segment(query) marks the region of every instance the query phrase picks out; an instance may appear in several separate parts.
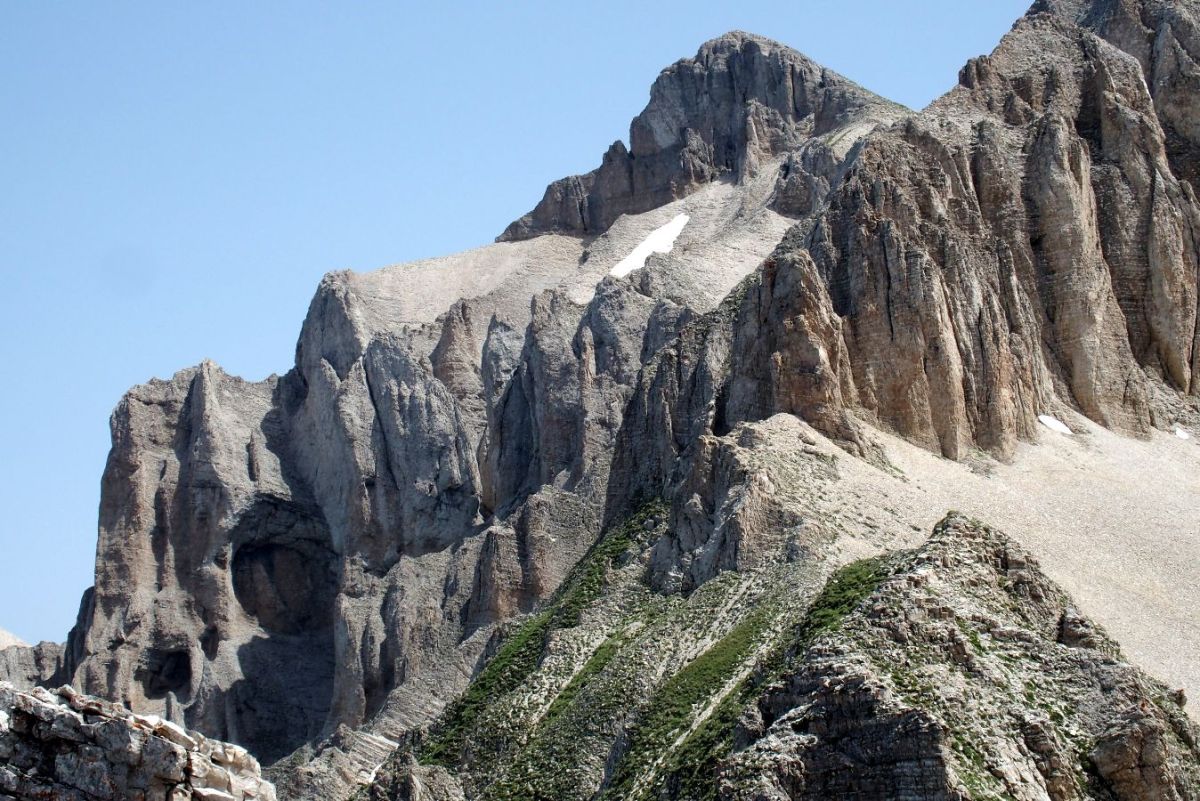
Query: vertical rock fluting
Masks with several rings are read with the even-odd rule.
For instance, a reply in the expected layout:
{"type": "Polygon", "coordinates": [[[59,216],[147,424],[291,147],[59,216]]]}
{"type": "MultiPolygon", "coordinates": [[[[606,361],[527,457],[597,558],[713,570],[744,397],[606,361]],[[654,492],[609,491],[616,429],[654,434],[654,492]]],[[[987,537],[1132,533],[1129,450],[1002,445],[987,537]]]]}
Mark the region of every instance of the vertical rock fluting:
{"type": "Polygon", "coordinates": [[[1037,14],[1021,21],[993,55],[972,62],[962,73],[962,85],[917,118],[871,138],[809,244],[839,311],[844,316],[859,404],[901,433],[934,444],[954,458],[974,443],[1006,453],[1055,393],[1098,422],[1132,433],[1145,433],[1151,422],[1145,371],[1186,393],[1194,389],[1189,365],[1194,346],[1196,253],[1193,228],[1197,210],[1188,187],[1171,173],[1157,119],[1138,64],[1121,50],[1060,17],[1037,14]],[[902,366],[882,378],[871,365],[902,366]]]}
{"type": "MultiPolygon", "coordinates": [[[[798,415],[857,455],[872,455],[858,419],[880,425],[946,457],[961,458],[977,447],[1007,458],[1019,441],[1033,437],[1038,415],[1065,405],[1115,430],[1145,436],[1155,421],[1155,385],[1195,395],[1199,210],[1187,179],[1186,147],[1170,153],[1164,121],[1180,116],[1177,96],[1155,98],[1149,89],[1193,80],[1196,5],[1139,5],[1139,25],[1177,43],[1174,78],[1158,69],[1149,83],[1138,58],[1120,47],[1136,38],[1113,22],[1121,7],[1099,4],[1092,15],[1038,10],[1020,21],[992,55],[973,60],[962,71],[959,86],[919,114],[865,136],[812,218],[795,226],[754,278],[726,301],[725,313],[706,316],[655,355],[639,378],[618,444],[608,509],[618,515],[640,494],[672,493],[705,462],[699,438],[782,412],[798,415]]],[[[697,501],[672,495],[677,554],[686,555],[696,537],[687,512],[697,501]]],[[[716,509],[720,499],[707,496],[699,508],[716,509]]]]}
{"type": "Polygon", "coordinates": [[[319,289],[298,347],[296,368],[286,376],[255,384],[228,377],[211,363],[129,392],[113,416],[113,449],[105,475],[96,586],[67,654],[69,674],[83,688],[246,745],[270,762],[345,725],[358,726],[382,708],[389,692],[409,675],[447,670],[442,694],[403,714],[429,715],[463,680],[476,653],[432,656],[438,641],[454,652],[480,546],[479,477],[474,452],[482,400],[463,376],[465,311],[457,306],[443,323],[440,340],[432,330],[378,334],[365,327],[361,300],[343,278],[334,274],[319,289]]]}
{"type": "Polygon", "coordinates": [[[1190,185],[1174,174],[1156,109],[1139,63],[1117,47],[1058,15],[1036,14],[1021,21],[992,55],[972,61],[962,73],[962,85],[918,116],[870,135],[806,242],[789,238],[768,264],[738,331],[728,417],[741,420],[779,411],[797,412],[834,438],[850,440],[841,408],[857,409],[916,442],[956,459],[975,446],[1005,454],[1032,432],[1036,415],[1062,400],[1105,426],[1136,434],[1147,432],[1153,420],[1147,381],[1160,380],[1181,392],[1194,393],[1198,209],[1190,185]]]}
{"type": "MultiPolygon", "coordinates": [[[[96,585],[67,650],[68,676],[87,690],[246,745],[269,763],[313,742],[334,753],[359,741],[334,735],[385,713],[387,735],[427,721],[466,681],[488,639],[474,632],[531,608],[552,593],[598,531],[597,503],[571,488],[604,486],[614,434],[645,348],[644,334],[656,302],[627,282],[612,282],[583,306],[554,291],[535,297],[529,326],[522,334],[493,319],[482,353],[475,353],[477,308],[461,302],[432,324],[379,332],[365,324],[369,311],[346,278],[334,274],[318,290],[298,346],[295,370],[256,384],[229,377],[212,363],[130,391],[113,416],[113,447],[105,477],[96,585]]],[[[326,793],[328,775],[320,774],[297,792],[326,793]]],[[[358,764],[353,753],[329,758],[358,764]]]]}
{"type": "Polygon", "coordinates": [[[589,299],[539,278],[526,316],[505,315],[479,297],[417,322],[385,292],[369,297],[348,273],[327,276],[312,302],[289,374],[254,384],[230,377],[209,363],[130,391],[113,416],[113,446],[103,483],[96,581],[63,657],[66,676],[86,690],[247,745],[266,762],[289,754],[360,767],[298,774],[300,796],[336,795],[371,772],[349,730],[373,721],[385,739],[427,722],[461,690],[482,659],[492,624],[533,608],[549,597],[604,524],[650,496],[671,500],[670,535],[655,546],[652,579],[660,590],[690,590],[718,572],[754,564],[762,528],[780,525],[768,491],[739,457],[736,425],[784,412],[801,417],[857,455],[872,456],[866,421],[953,458],[980,447],[1004,456],[1033,434],[1037,414],[1063,404],[1118,430],[1144,435],[1155,421],[1154,391],[1198,394],[1197,251],[1200,215],[1193,191],[1198,136],[1196,3],[1045,1],[990,55],[967,64],[954,91],[912,116],[779,45],[741,33],[721,37],[663,73],[631,131],[631,146],[614,145],[597,172],[552,184],[541,204],[502,235],[511,241],[550,232],[597,236],[621,215],[652,209],[714,181],[742,182],[775,168],[773,208],[801,219],[764,265],[716,309],[698,309],[660,289],[690,280],[680,263],[654,258],[638,278],[604,280],[589,299]]]}
{"type": "Polygon", "coordinates": [[[727,425],[736,421],[760,419],[779,412],[795,414],[853,450],[860,437],[848,410],[856,395],[849,351],[844,338],[841,318],[834,312],[830,296],[808,252],[783,246],[765,263],[756,281],[751,283],[734,325],[732,350],[738,355],[731,363],[724,418],[727,425]]]}
{"type": "Polygon", "coordinates": [[[328,707],[328,684],[333,672],[332,620],[328,610],[336,581],[335,556],[324,517],[306,493],[289,485],[277,455],[285,432],[273,405],[280,386],[275,379],[253,384],[229,377],[209,362],[164,382],[154,382],[129,393],[113,414],[113,447],[104,476],[95,588],[67,650],[67,675],[79,686],[132,707],[250,744],[267,757],[278,757],[321,730],[328,707]],[[302,667],[287,674],[280,669],[294,660],[302,667]],[[247,704],[247,691],[257,695],[261,705],[247,704]]]}

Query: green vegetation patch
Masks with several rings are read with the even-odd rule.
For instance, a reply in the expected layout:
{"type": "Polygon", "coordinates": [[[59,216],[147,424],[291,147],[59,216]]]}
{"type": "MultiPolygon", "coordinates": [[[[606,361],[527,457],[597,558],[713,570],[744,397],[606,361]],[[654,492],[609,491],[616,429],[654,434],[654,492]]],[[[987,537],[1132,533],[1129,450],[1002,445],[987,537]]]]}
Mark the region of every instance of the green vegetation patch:
{"type": "Polygon", "coordinates": [[[598,599],[605,587],[608,572],[625,552],[636,546],[645,546],[640,538],[646,530],[646,521],[657,518],[662,519],[666,517],[668,507],[660,500],[655,500],[642,506],[618,527],[611,530],[601,537],[573,569],[559,591],[551,607],[554,618],[554,628],[569,628],[579,625],[583,611],[598,599]]]}
{"type": "Polygon", "coordinates": [[[804,649],[822,634],[839,628],[845,617],[856,609],[879,585],[891,572],[891,565],[882,556],[860,560],[845,566],[835,572],[809,608],[797,631],[794,641],[794,651],[804,649]]]}
{"type": "Polygon", "coordinates": [[[611,733],[620,723],[628,707],[631,688],[637,687],[644,666],[626,651],[624,660],[620,655],[630,643],[630,638],[617,635],[603,643],[552,704],[524,746],[507,767],[500,765],[480,796],[483,801],[570,801],[591,798],[599,766],[594,761],[607,752],[611,733]]]}
{"type": "Polygon", "coordinates": [[[619,557],[632,547],[642,544],[637,536],[645,530],[646,520],[666,515],[666,505],[657,499],[644,505],[621,525],[606,532],[572,570],[552,599],[547,609],[524,622],[504,642],[498,651],[475,678],[461,697],[448,707],[441,720],[418,752],[421,763],[455,767],[462,758],[471,737],[477,734],[477,725],[492,703],[522,686],[539,666],[552,630],[578,626],[582,613],[603,593],[609,571],[619,557]]]}
{"type": "Polygon", "coordinates": [[[492,701],[518,688],[535,669],[539,663],[552,627],[552,613],[548,611],[537,615],[518,628],[504,643],[496,654],[472,682],[462,696],[448,708],[440,724],[420,752],[420,761],[426,764],[435,764],[449,767],[456,764],[463,752],[469,734],[474,731],[475,724],[492,701]]]}
{"type": "Polygon", "coordinates": [[[880,557],[857,561],[838,570],[828,581],[790,637],[776,644],[759,663],[751,674],[722,699],[711,715],[695,729],[672,755],[665,768],[663,782],[670,790],[671,797],[708,801],[717,799],[717,766],[731,751],[734,728],[743,711],[759,696],[764,686],[779,679],[791,661],[802,659],[806,650],[818,637],[839,627],[846,616],[857,608],[891,572],[889,564],[880,557]]]}
{"type": "Polygon", "coordinates": [[[539,726],[550,726],[557,718],[574,700],[582,688],[607,667],[624,643],[624,638],[618,634],[612,636],[600,645],[580,670],[575,674],[567,685],[555,698],[540,722],[539,726]]]}
{"type": "Polygon", "coordinates": [[[731,679],[738,668],[758,647],[770,623],[772,609],[764,606],[756,610],[714,645],[661,685],[653,695],[630,732],[630,745],[615,769],[612,782],[603,797],[607,799],[629,799],[635,781],[656,758],[670,749],[674,742],[690,725],[699,706],[705,703],[731,679]]]}

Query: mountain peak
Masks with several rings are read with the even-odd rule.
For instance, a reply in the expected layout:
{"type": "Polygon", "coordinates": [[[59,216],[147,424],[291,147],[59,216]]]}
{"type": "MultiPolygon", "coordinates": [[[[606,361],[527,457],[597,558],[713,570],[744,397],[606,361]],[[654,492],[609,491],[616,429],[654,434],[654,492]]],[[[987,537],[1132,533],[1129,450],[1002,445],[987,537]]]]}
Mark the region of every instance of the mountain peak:
{"type": "Polygon", "coordinates": [[[761,35],[740,30],[730,30],[701,44],[697,52],[697,58],[708,52],[718,52],[725,49],[735,49],[743,47],[749,43],[753,43],[765,49],[785,49],[795,53],[796,51],[777,41],[761,35]]]}
{"type": "Polygon", "coordinates": [[[652,85],[648,105],[631,123],[628,147],[620,140],[611,146],[596,171],[552,182],[536,209],[510,225],[500,240],[519,240],[550,232],[592,236],[605,230],[622,214],[644,212],[685,196],[704,184],[727,178],[739,180],[754,172],[757,165],[798,149],[805,141],[851,127],[870,129],[871,124],[894,119],[908,110],[867,90],[796,51],[766,37],[733,30],[701,45],[694,57],[682,59],[663,70],[652,85]]]}
{"type": "Polygon", "coordinates": [[[807,55],[777,40],[755,33],[739,30],[730,30],[701,44],[694,57],[682,59],[675,64],[694,63],[708,65],[713,58],[724,58],[736,53],[757,51],[767,55],[777,54],[786,62],[796,64],[805,64],[834,76],[837,80],[852,83],[847,79],[828,70],[818,62],[807,55]]]}

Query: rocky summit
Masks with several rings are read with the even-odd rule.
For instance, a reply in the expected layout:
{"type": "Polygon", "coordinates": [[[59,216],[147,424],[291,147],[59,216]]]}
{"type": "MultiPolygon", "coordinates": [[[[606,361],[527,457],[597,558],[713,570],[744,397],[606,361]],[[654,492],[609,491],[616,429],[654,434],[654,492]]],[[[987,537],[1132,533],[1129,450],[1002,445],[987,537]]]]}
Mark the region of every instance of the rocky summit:
{"type": "Polygon", "coordinates": [[[1200,735],[1185,703],[1200,691],[1200,202],[1200,4],[1195,0],[1038,0],[989,54],[969,61],[941,98],[919,112],[889,102],[777,42],[735,31],[661,72],[645,109],[592,173],[558,180],[492,244],[463,254],[322,279],[302,324],[292,369],[261,382],[242,381],[209,361],[129,390],[111,417],[112,447],[103,476],[95,578],[66,641],[0,649],[0,725],[0,798],[268,797],[268,779],[279,799],[596,799],[953,799],[1171,801],[1200,799],[1200,735]],[[144,750],[161,738],[189,771],[164,773],[144,750]]]}

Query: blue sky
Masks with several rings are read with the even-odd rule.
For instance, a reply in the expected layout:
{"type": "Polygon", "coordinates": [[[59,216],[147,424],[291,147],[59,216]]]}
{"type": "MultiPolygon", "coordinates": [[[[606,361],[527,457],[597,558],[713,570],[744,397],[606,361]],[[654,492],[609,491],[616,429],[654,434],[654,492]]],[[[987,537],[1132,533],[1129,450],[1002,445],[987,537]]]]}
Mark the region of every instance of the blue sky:
{"type": "Polygon", "coordinates": [[[212,357],[231,372],[255,379],[288,369],[305,309],[322,273],[335,269],[363,270],[485,244],[537,201],[550,179],[591,169],[644,104],[657,71],[724,31],[739,28],[781,40],[886,97],[919,108],[952,86],[965,59],[989,51],[1028,4],[1022,0],[896,0],[564,3],[66,2],[0,0],[0,358],[4,375],[0,397],[0,626],[28,640],[64,638],[92,574],[100,477],[108,448],[107,416],[127,387],[212,357]]]}

